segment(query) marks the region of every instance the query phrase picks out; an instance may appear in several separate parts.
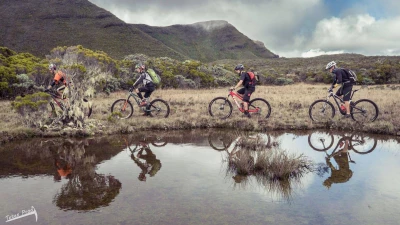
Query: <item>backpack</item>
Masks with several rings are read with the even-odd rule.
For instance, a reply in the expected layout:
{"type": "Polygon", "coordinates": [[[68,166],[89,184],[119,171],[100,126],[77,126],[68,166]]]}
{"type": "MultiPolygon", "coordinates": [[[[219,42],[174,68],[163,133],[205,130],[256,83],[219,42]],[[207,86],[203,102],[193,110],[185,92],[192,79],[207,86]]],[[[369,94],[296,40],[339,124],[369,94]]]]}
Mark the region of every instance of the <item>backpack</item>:
{"type": "Polygon", "coordinates": [[[344,72],[345,71],[350,82],[354,84],[355,83],[357,82],[357,76],[355,72],[349,69],[343,68],[344,72]]]}
{"type": "Polygon", "coordinates": [[[152,69],[150,67],[147,71],[147,72],[150,76],[151,78],[153,83],[157,85],[159,85],[161,82],[161,77],[152,69]]]}
{"type": "Polygon", "coordinates": [[[256,84],[259,80],[259,76],[254,74],[253,72],[249,71],[246,73],[249,75],[250,79],[249,85],[251,86],[255,86],[256,84]]]}

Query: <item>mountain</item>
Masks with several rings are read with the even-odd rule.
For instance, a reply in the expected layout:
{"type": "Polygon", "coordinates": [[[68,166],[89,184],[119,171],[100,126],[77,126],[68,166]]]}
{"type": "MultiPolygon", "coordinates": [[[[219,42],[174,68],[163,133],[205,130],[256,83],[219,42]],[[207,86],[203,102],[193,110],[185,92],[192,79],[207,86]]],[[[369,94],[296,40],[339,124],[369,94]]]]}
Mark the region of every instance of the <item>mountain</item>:
{"type": "Polygon", "coordinates": [[[164,27],[158,27],[141,24],[132,24],[131,27],[139,29],[147,34],[160,41],[167,46],[182,54],[194,59],[207,62],[222,59],[246,59],[269,58],[279,57],[266,48],[262,42],[252,40],[240,32],[232,25],[225,21],[220,21],[215,21],[202,22],[186,25],[175,25],[164,27]]]}
{"type": "Polygon", "coordinates": [[[43,56],[49,53],[52,48],[59,46],[63,46],[82,45],[86,48],[94,50],[101,50],[116,58],[121,58],[126,55],[134,53],[142,53],[151,56],[166,56],[179,59],[187,58],[162,43],[139,30],[132,27],[119,19],[109,12],[93,4],[86,0],[0,0],[0,13],[1,17],[0,30],[0,46],[4,46],[19,52],[29,52],[39,56],[43,56]]]}
{"type": "Polygon", "coordinates": [[[214,21],[204,22],[188,25],[175,25],[167,27],[154,27],[143,25],[127,24],[109,12],[91,3],[87,0],[0,0],[0,7],[1,20],[0,25],[0,46],[4,46],[19,52],[29,52],[41,57],[50,52],[54,47],[80,45],[93,50],[101,50],[113,57],[120,59],[129,54],[141,53],[149,56],[160,57],[165,56],[181,60],[190,58],[205,61],[211,61],[221,59],[249,59],[277,57],[261,44],[253,41],[238,31],[235,27],[224,21],[214,21]]]}

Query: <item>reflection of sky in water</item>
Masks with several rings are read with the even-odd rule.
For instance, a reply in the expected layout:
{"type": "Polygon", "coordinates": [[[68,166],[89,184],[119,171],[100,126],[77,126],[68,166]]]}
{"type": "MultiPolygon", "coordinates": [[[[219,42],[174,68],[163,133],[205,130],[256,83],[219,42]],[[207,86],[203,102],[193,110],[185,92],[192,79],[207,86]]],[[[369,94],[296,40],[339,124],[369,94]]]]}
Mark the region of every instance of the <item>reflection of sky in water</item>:
{"type": "MultiPolygon", "coordinates": [[[[17,177],[0,180],[1,199],[5,199],[0,206],[1,215],[6,216],[10,210],[18,210],[34,206],[38,212],[38,224],[60,223],[68,224],[236,224],[399,224],[400,181],[397,177],[400,171],[400,145],[394,141],[379,141],[374,151],[364,155],[350,151],[351,158],[357,163],[349,165],[354,174],[346,183],[334,183],[329,190],[322,184],[330,175],[330,171],[321,177],[311,172],[300,179],[301,183],[293,186],[292,197],[289,202],[282,200],[277,193],[270,193],[252,177],[243,185],[235,185],[231,174],[226,175],[225,151],[218,152],[206,145],[207,141],[202,141],[200,147],[189,144],[175,144],[169,143],[163,147],[150,146],[151,150],[161,162],[161,169],[153,176],[147,175],[147,181],[141,182],[138,178],[141,170],[130,157],[129,151],[121,151],[112,158],[97,165],[96,173],[112,175],[122,183],[122,188],[110,205],[91,212],[82,213],[58,210],[52,202],[52,198],[66,180],[55,184],[50,176],[43,176],[24,179],[17,177]]],[[[279,142],[281,148],[291,153],[303,154],[316,163],[325,163],[326,153],[313,150],[309,145],[307,135],[284,134],[278,137],[271,137],[273,141],[279,142]]],[[[333,147],[327,152],[330,153],[341,136],[335,134],[333,147]]],[[[32,220],[24,220],[19,224],[31,224],[32,220]]],[[[332,164],[337,167],[336,162],[331,158],[332,164]]]]}

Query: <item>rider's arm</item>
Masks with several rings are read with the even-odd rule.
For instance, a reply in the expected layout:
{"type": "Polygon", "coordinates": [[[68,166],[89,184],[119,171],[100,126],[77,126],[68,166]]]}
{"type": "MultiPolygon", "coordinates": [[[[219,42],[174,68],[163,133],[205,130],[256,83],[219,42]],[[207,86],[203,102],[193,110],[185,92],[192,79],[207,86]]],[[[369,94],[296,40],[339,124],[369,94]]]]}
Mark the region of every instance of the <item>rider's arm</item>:
{"type": "Polygon", "coordinates": [[[142,75],[141,73],[139,77],[133,85],[134,88],[142,82],[145,76],[144,72],[142,75]]]}
{"type": "Polygon", "coordinates": [[[235,89],[236,89],[242,85],[246,76],[246,73],[244,72],[242,72],[240,78],[240,80],[234,88],[235,89]]]}

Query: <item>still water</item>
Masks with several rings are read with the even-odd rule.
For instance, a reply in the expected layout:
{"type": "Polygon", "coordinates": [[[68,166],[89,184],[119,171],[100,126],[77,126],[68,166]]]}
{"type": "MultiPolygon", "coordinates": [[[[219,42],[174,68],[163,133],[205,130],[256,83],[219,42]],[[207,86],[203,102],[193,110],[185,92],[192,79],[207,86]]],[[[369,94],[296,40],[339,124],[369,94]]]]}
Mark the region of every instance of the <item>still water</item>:
{"type": "Polygon", "coordinates": [[[400,178],[400,140],[395,137],[366,135],[353,133],[338,133],[321,131],[289,133],[243,133],[218,130],[199,130],[195,131],[157,132],[152,131],[130,135],[83,139],[58,138],[54,139],[37,139],[0,146],[0,224],[292,224],[393,224],[400,225],[400,178]],[[274,179],[251,171],[244,175],[234,165],[242,151],[249,151],[250,161],[259,163],[263,152],[276,151],[292,157],[306,159],[307,167],[286,178],[274,179]],[[245,139],[256,140],[258,148],[248,150],[251,146],[238,147],[245,139]]]}

